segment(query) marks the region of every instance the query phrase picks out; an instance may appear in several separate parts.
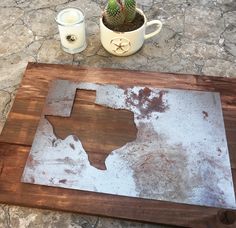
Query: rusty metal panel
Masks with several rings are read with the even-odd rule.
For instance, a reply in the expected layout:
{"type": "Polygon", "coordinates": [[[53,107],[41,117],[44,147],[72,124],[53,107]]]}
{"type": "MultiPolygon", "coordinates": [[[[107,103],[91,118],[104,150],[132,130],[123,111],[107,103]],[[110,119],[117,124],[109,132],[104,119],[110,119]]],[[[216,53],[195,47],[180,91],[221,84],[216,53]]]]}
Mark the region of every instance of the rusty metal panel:
{"type": "Polygon", "coordinates": [[[52,83],[47,96],[46,105],[45,104],[43,113],[45,113],[48,115],[52,115],[56,114],[56,115],[64,117],[68,117],[70,116],[74,101],[75,96],[76,84],[68,81],[65,81],[57,80],[52,83]]]}
{"type": "Polygon", "coordinates": [[[214,92],[208,92],[141,87],[133,87],[121,88],[115,85],[102,85],[90,83],[79,83],[62,80],[56,80],[52,85],[49,93],[22,178],[23,182],[28,183],[90,191],[136,197],[199,205],[229,208],[235,208],[235,200],[231,170],[221,106],[220,95],[214,92]],[[111,152],[105,161],[107,170],[100,170],[90,165],[87,154],[83,147],[79,138],[69,134],[64,140],[59,139],[54,135],[53,127],[45,117],[46,115],[69,116],[73,105],[76,89],[96,90],[96,99],[95,103],[101,105],[116,109],[126,109],[134,112],[134,121],[137,128],[137,136],[135,140],[111,152]]]}

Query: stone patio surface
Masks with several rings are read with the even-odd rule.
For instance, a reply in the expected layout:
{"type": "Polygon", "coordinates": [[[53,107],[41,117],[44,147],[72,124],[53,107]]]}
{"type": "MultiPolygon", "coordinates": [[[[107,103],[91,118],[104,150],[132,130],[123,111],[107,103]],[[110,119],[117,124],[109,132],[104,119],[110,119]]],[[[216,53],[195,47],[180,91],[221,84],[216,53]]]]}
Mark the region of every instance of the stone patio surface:
{"type": "MultiPolygon", "coordinates": [[[[137,53],[129,57],[114,57],[107,53],[101,45],[99,35],[99,18],[107,0],[0,0],[0,6],[0,126],[0,132],[4,124],[28,61],[47,63],[66,64],[100,67],[120,68],[127,69],[208,75],[232,77],[236,75],[236,0],[137,0],[139,8],[143,9],[148,19],[160,19],[164,25],[160,35],[146,41],[142,49],[137,53]],[[62,9],[71,6],[80,7],[86,13],[87,38],[88,46],[85,51],[79,54],[71,55],[61,51],[58,31],[54,18],[57,12],[62,9]]],[[[64,227],[103,228],[146,227],[144,228],[165,227],[160,225],[144,224],[121,220],[44,210],[25,208],[0,204],[0,228],[10,227],[14,228],[21,227],[64,227]]]]}

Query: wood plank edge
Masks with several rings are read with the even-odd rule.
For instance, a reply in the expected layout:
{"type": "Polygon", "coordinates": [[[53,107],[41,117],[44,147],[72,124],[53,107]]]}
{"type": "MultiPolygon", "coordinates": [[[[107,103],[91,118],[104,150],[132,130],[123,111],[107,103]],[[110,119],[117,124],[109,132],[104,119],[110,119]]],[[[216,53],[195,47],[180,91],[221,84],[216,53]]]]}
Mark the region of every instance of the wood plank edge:
{"type": "Polygon", "coordinates": [[[28,62],[26,69],[26,73],[28,70],[43,68],[60,68],[66,70],[71,70],[75,71],[79,70],[88,71],[105,71],[112,72],[110,71],[117,72],[132,72],[136,74],[148,74],[151,76],[162,76],[166,77],[168,76],[172,77],[175,76],[187,78],[192,77],[196,78],[196,82],[198,78],[199,79],[214,81],[214,80],[219,81],[223,81],[232,83],[232,81],[236,83],[236,78],[232,78],[220,76],[200,75],[195,74],[179,73],[160,72],[152,71],[148,71],[132,70],[117,68],[106,68],[108,67],[102,68],[94,67],[80,66],[82,65],[77,66],[68,64],[52,64],[44,63],[28,62]]]}

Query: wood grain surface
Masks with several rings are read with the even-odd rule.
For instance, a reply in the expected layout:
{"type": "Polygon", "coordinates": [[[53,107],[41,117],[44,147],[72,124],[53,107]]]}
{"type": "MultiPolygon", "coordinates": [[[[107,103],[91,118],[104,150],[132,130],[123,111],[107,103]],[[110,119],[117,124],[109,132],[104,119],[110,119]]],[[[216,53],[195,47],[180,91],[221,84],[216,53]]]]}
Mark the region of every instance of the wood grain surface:
{"type": "Polygon", "coordinates": [[[150,200],[81,191],[50,187],[20,183],[20,180],[23,170],[36,130],[50,82],[56,78],[65,79],[69,79],[74,81],[85,82],[116,84],[123,87],[135,85],[164,88],[171,88],[210,91],[215,91],[220,92],[226,132],[230,154],[231,164],[235,188],[236,186],[236,78],[228,78],[172,74],[106,69],[81,68],[73,66],[61,65],[53,65],[29,63],[25,73],[24,78],[16,96],[14,104],[0,138],[0,202],[24,206],[44,208],[76,212],[95,215],[100,215],[149,222],[191,227],[227,227],[231,228],[236,226],[236,212],[232,210],[226,210],[215,208],[187,205],[154,200],[150,200]]]}

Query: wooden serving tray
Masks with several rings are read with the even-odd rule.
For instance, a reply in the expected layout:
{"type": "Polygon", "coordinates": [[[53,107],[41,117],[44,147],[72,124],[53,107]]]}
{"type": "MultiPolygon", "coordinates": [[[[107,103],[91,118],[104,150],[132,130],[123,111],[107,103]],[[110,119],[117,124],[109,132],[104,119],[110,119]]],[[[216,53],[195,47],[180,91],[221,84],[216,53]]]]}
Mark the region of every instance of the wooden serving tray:
{"type": "Polygon", "coordinates": [[[234,184],[236,187],[236,78],[228,78],[186,75],[169,74],[149,72],[140,72],[123,70],[80,68],[73,66],[29,63],[25,73],[25,75],[13,106],[0,138],[0,202],[25,206],[60,210],[128,219],[139,221],[168,224],[180,226],[203,227],[235,227],[236,221],[236,216],[235,211],[232,211],[215,208],[173,203],[161,201],[118,196],[82,191],[26,184],[20,182],[22,174],[30,149],[48,91],[49,83],[56,78],[84,82],[89,82],[107,84],[115,84],[119,86],[146,86],[162,88],[170,88],[220,92],[221,96],[224,119],[227,138],[230,155],[234,184]]]}

